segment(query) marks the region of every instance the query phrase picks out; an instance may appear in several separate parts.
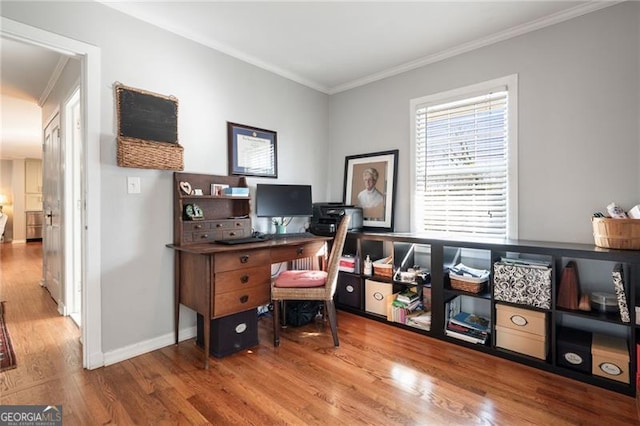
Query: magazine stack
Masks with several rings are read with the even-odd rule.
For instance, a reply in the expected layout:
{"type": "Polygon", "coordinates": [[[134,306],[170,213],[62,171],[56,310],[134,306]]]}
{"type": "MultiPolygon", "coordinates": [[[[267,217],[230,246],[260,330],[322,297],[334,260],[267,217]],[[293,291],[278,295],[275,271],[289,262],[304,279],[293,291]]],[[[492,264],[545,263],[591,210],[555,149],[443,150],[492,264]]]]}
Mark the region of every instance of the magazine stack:
{"type": "Polygon", "coordinates": [[[445,334],[450,337],[476,344],[486,344],[490,328],[490,320],[482,316],[466,312],[460,310],[460,298],[455,298],[448,303],[448,318],[445,330],[445,334]]]}

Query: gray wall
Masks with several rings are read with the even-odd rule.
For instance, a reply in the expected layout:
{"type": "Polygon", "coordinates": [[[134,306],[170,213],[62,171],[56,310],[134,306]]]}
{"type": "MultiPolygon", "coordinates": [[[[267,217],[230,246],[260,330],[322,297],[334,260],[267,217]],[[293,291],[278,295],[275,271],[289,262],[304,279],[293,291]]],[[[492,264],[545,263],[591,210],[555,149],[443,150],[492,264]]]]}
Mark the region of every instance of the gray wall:
{"type": "Polygon", "coordinates": [[[626,2],[603,10],[368,85],[332,96],[330,100],[330,138],[332,145],[329,192],[332,199],[342,199],[344,156],[398,148],[400,152],[395,222],[397,231],[409,231],[410,99],[517,73],[519,78],[519,235],[521,239],[593,243],[590,215],[614,200],[627,209],[640,202],[639,146],[640,58],[640,3],[626,2]]]}
{"type": "MultiPolygon", "coordinates": [[[[116,165],[116,123],[113,85],[117,82],[157,93],[176,96],[179,101],[179,142],[184,148],[184,171],[227,175],[227,147],[226,122],[230,121],[278,131],[278,180],[249,178],[250,187],[261,181],[310,184],[319,189],[313,196],[318,200],[324,199],[326,180],[328,117],[328,96],[142,22],[97,3],[33,2],[3,2],[1,12],[4,17],[94,45],[101,49],[101,169],[102,241],[90,241],[88,249],[99,243],[101,250],[102,323],[103,351],[108,353],[169,334],[173,331],[173,252],[164,245],[172,241],[172,171],[121,168],[116,165]],[[129,175],[141,177],[141,194],[126,194],[126,179],[129,175]]],[[[183,327],[195,324],[195,314],[183,307],[183,327]]],[[[269,224],[261,219],[254,225],[266,231],[269,224]]]]}

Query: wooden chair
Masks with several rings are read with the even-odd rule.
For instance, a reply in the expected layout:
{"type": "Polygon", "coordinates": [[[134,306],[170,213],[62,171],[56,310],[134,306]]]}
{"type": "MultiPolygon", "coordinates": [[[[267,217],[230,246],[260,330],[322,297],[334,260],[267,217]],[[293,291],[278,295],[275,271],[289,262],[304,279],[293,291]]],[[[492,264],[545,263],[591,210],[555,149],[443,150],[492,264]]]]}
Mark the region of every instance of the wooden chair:
{"type": "Polygon", "coordinates": [[[344,215],[341,220],[333,241],[327,266],[326,271],[318,270],[289,270],[281,272],[272,282],[271,291],[271,296],[273,307],[274,346],[279,346],[280,321],[280,303],[289,300],[300,300],[323,301],[330,326],[335,346],[340,346],[337,333],[336,312],[333,299],[337,286],[338,269],[350,221],[350,216],[344,215]]]}

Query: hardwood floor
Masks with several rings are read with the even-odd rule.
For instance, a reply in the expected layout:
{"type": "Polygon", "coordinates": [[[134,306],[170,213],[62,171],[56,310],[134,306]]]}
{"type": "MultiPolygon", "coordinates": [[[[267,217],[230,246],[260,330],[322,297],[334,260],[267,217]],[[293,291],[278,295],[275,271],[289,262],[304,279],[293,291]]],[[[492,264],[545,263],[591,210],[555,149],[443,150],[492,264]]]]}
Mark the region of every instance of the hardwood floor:
{"type": "Polygon", "coordinates": [[[18,368],[0,373],[0,404],[32,404],[63,405],[63,425],[116,424],[202,424],[385,425],[628,425],[639,424],[633,398],[520,365],[342,312],[338,312],[341,347],[333,348],[330,331],[316,324],[283,330],[279,349],[272,346],[271,318],[266,317],[259,320],[260,343],[257,347],[220,359],[211,358],[211,368],[206,371],[201,368],[202,351],[190,340],[110,366],[90,371],[82,370],[80,333],[71,319],[58,316],[48,292],[39,286],[41,275],[39,244],[0,244],[0,299],[6,301],[6,319],[16,352],[18,368]]]}

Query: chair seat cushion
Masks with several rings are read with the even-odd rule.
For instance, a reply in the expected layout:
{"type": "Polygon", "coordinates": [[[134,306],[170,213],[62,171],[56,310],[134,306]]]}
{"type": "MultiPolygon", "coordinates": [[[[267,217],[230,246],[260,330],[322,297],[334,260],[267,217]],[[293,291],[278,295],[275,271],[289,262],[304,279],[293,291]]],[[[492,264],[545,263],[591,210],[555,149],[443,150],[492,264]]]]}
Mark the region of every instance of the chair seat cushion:
{"type": "Polygon", "coordinates": [[[318,270],[288,270],[280,273],[274,282],[274,287],[299,288],[323,287],[327,278],[327,272],[318,270]]]}

